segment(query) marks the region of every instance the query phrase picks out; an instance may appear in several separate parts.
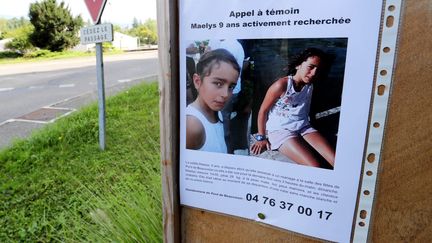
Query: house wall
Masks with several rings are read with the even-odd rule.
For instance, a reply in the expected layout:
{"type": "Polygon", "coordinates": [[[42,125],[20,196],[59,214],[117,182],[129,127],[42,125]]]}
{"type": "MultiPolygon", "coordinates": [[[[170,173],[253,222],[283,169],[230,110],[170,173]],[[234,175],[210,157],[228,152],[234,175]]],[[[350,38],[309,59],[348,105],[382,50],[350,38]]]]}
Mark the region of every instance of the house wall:
{"type": "Polygon", "coordinates": [[[117,32],[115,32],[114,35],[114,40],[112,43],[115,48],[123,50],[130,50],[137,49],[138,47],[138,39],[139,38],[130,36],[117,32]]]}

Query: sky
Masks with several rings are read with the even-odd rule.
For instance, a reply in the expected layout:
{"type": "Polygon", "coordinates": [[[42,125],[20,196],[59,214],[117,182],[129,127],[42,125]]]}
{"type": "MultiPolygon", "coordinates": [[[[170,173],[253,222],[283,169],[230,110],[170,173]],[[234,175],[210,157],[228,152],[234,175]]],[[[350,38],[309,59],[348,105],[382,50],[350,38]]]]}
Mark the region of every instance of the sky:
{"type": "MultiPolygon", "coordinates": [[[[131,26],[133,21],[134,17],[143,22],[149,18],[156,19],[156,0],[107,0],[104,11],[101,18],[102,22],[108,22],[126,27],[126,25],[131,26]]],[[[9,18],[17,17],[18,18],[23,17],[28,18],[29,4],[41,0],[0,0],[0,17],[9,18]]],[[[69,7],[74,16],[81,14],[84,21],[91,20],[91,18],[86,6],[84,0],[63,0],[69,7]]],[[[58,4],[62,0],[57,0],[58,4]]]]}

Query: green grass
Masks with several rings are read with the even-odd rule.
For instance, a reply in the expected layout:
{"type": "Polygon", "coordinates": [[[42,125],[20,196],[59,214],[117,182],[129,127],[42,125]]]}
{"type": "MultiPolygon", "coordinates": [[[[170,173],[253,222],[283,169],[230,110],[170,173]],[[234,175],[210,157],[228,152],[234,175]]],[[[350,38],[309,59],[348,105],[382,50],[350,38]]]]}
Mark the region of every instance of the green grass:
{"type": "Polygon", "coordinates": [[[0,242],[111,242],[162,242],[162,222],[160,178],[158,96],[157,84],[140,85],[107,100],[106,133],[106,150],[100,152],[98,142],[98,126],[97,105],[94,104],[39,131],[26,140],[16,142],[13,146],[0,152],[0,242]]]}
{"type": "MultiPolygon", "coordinates": [[[[58,52],[51,52],[44,50],[39,50],[41,51],[36,51],[23,56],[14,52],[8,51],[4,52],[0,52],[0,64],[22,63],[29,62],[41,61],[50,60],[56,60],[58,59],[73,58],[91,56],[95,56],[95,52],[68,51],[58,52]]],[[[124,53],[123,51],[119,50],[112,50],[110,51],[104,51],[104,55],[112,55],[124,53]]]]}

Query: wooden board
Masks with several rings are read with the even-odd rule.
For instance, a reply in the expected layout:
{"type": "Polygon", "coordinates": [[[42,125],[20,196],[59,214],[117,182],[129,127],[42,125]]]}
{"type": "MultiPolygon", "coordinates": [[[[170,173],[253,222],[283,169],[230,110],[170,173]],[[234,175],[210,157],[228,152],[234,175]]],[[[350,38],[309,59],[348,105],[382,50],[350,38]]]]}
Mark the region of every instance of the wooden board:
{"type": "Polygon", "coordinates": [[[375,204],[371,238],[372,242],[430,242],[432,238],[432,144],[432,55],[432,1],[428,0],[406,1],[401,26],[399,45],[387,123],[378,185],[377,196],[375,204]]]}
{"type": "MultiPolygon", "coordinates": [[[[432,171],[432,74],[432,0],[412,0],[404,3],[395,71],[386,129],[374,211],[373,210],[370,240],[374,242],[428,242],[432,240],[432,171]]],[[[177,22],[169,21],[168,14],[174,14],[167,9],[177,9],[177,1],[158,1],[158,16],[160,61],[162,69],[160,77],[161,103],[161,132],[164,203],[165,242],[317,242],[317,240],[307,238],[284,230],[280,230],[253,222],[236,218],[184,207],[178,208],[178,170],[176,172],[178,157],[178,122],[178,91],[178,76],[178,54],[173,53],[178,47],[178,31],[175,35],[176,26],[169,26],[177,22]],[[170,49],[169,40],[174,42],[170,49]]]]}

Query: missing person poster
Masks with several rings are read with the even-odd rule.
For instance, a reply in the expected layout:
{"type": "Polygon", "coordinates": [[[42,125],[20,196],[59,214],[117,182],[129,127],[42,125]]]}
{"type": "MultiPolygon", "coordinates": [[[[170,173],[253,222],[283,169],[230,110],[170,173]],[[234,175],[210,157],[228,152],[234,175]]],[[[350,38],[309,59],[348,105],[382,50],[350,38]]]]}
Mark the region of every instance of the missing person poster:
{"type": "Polygon", "coordinates": [[[240,1],[180,0],[180,33],[180,204],[244,218],[329,241],[350,242],[364,151],[376,59],[382,5],[382,1],[363,1],[345,0],[311,1],[262,0],[240,1]]]}

